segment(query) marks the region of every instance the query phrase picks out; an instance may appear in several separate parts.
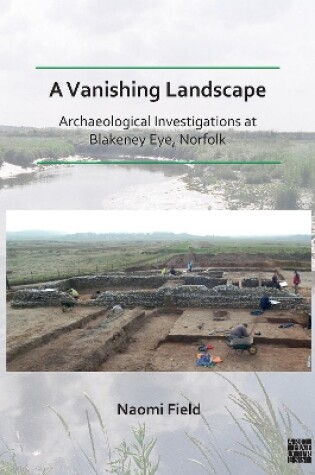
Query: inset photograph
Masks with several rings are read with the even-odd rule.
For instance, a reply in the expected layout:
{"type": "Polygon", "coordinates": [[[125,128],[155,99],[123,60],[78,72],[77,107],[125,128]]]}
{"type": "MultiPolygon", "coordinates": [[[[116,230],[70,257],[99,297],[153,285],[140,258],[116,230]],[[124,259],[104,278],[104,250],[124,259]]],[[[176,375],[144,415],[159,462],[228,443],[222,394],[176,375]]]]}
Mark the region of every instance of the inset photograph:
{"type": "Polygon", "coordinates": [[[30,211],[7,211],[6,230],[7,259],[6,276],[7,302],[6,318],[7,340],[7,372],[37,372],[172,372],[311,371],[311,306],[312,284],[311,259],[311,211],[30,211]]]}

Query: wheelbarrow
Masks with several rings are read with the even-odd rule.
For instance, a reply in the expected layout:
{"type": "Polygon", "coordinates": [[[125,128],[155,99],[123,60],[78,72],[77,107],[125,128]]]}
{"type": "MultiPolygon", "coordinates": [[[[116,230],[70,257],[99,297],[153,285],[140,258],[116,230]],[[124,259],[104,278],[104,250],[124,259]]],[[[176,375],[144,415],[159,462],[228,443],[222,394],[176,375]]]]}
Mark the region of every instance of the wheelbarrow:
{"type": "Polygon", "coordinates": [[[240,338],[232,338],[228,335],[226,342],[227,345],[231,348],[236,351],[239,351],[239,353],[242,353],[247,350],[250,355],[254,355],[257,353],[258,349],[254,344],[254,340],[252,336],[240,338]]]}

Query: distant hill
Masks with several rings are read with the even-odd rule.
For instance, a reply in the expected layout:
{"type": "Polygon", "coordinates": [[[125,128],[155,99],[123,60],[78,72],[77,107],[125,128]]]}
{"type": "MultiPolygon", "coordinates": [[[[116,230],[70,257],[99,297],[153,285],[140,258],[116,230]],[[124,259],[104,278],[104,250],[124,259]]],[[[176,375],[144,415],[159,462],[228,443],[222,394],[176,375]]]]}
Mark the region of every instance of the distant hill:
{"type": "Polygon", "coordinates": [[[148,233],[83,233],[65,234],[61,232],[37,230],[28,230],[30,231],[6,232],[7,240],[13,241],[36,240],[52,240],[77,242],[96,241],[176,241],[188,241],[197,239],[200,240],[208,240],[210,237],[196,236],[184,233],[179,234],[162,232],[148,233]]]}
{"type": "Polygon", "coordinates": [[[20,231],[16,232],[8,231],[6,235],[7,240],[15,240],[13,241],[22,240],[38,240],[57,239],[64,235],[64,233],[56,231],[34,230],[26,230],[24,231],[20,231]]]}
{"type": "Polygon", "coordinates": [[[249,241],[257,241],[269,243],[278,242],[294,242],[304,244],[310,244],[311,235],[271,236],[256,236],[252,237],[236,236],[214,236],[216,235],[201,236],[184,233],[177,234],[165,232],[143,233],[81,233],[67,234],[57,231],[33,230],[15,232],[9,231],[6,235],[7,241],[35,241],[40,240],[76,242],[95,242],[100,241],[117,242],[126,241],[130,242],[135,241],[211,241],[232,242],[236,240],[244,242],[249,241]]]}
{"type": "Polygon", "coordinates": [[[179,241],[202,240],[208,240],[209,237],[200,236],[196,236],[185,233],[177,234],[173,233],[161,232],[156,232],[152,233],[110,233],[106,234],[88,233],[83,233],[69,234],[64,236],[64,239],[68,241],[135,241],[179,241]]]}

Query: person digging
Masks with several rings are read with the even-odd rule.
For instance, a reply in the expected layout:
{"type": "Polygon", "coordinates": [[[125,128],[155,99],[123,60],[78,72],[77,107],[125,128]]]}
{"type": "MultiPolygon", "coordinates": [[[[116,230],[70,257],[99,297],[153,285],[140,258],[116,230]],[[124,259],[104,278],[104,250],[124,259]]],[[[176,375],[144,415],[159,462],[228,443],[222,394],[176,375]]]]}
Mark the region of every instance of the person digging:
{"type": "Polygon", "coordinates": [[[239,325],[231,330],[229,337],[229,341],[232,341],[237,338],[237,339],[248,338],[253,332],[254,327],[251,331],[252,332],[248,332],[248,327],[247,323],[243,323],[239,325]]]}

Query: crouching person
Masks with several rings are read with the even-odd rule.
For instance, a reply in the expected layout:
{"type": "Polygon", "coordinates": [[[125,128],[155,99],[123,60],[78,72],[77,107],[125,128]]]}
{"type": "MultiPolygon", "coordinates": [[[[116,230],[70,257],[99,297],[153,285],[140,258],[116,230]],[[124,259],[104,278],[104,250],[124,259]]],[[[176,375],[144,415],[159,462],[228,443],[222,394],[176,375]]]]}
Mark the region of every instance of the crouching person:
{"type": "Polygon", "coordinates": [[[248,345],[252,344],[253,340],[252,335],[251,337],[252,331],[248,332],[247,326],[248,327],[247,323],[243,323],[232,329],[229,336],[228,337],[229,345],[233,347],[234,345],[243,344],[248,344],[248,345]]]}
{"type": "Polygon", "coordinates": [[[232,329],[229,336],[230,340],[232,340],[236,338],[244,338],[249,337],[251,333],[248,332],[247,327],[248,327],[247,323],[243,323],[232,329]]]}
{"type": "Polygon", "coordinates": [[[263,311],[270,310],[272,306],[269,296],[265,295],[260,299],[259,308],[263,311]]]}
{"type": "Polygon", "coordinates": [[[79,298],[79,294],[78,291],[73,288],[68,288],[67,291],[70,296],[77,300],[79,298]]]}

